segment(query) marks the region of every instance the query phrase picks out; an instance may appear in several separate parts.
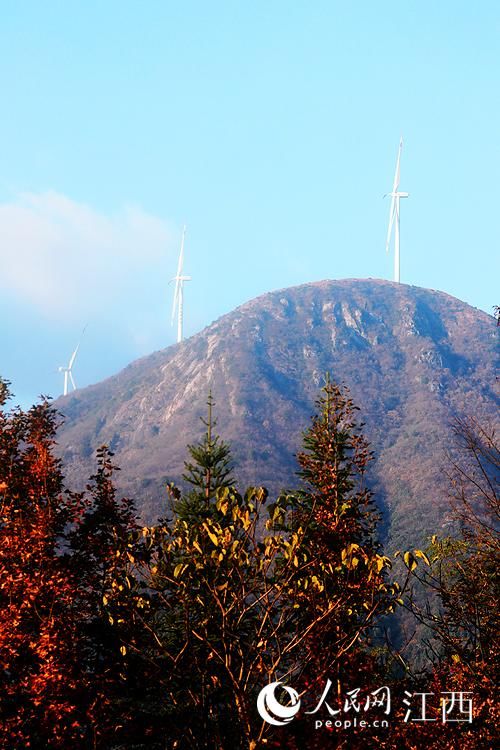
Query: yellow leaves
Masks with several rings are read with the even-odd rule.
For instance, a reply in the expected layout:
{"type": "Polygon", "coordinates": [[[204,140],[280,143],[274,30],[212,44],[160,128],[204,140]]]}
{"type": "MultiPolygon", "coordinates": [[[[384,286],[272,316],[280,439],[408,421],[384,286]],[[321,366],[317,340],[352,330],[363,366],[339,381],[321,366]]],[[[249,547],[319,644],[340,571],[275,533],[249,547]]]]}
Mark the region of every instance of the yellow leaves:
{"type": "Polygon", "coordinates": [[[427,556],[423,551],[419,549],[414,549],[413,553],[416,557],[422,559],[427,566],[430,566],[430,562],[427,556]]]}
{"type": "Polygon", "coordinates": [[[362,548],[356,543],[347,544],[347,547],[342,550],[341,555],[342,564],[349,570],[357,568],[362,559],[366,562],[367,558],[366,554],[362,548]]]}
{"type": "Polygon", "coordinates": [[[188,565],[184,563],[178,563],[175,567],[173,573],[173,577],[175,578],[179,578],[186,569],[188,565]]]}
{"type": "Polygon", "coordinates": [[[452,659],[455,664],[460,663],[461,660],[459,655],[457,654],[452,654],[452,659]]]}
{"type": "Polygon", "coordinates": [[[8,488],[7,484],[4,482],[0,482],[0,493],[1,493],[5,492],[8,488]]]}
{"type": "Polygon", "coordinates": [[[223,516],[227,515],[229,508],[229,490],[226,486],[225,488],[219,488],[217,491],[217,495],[216,506],[217,510],[221,512],[223,516]]]}
{"type": "Polygon", "coordinates": [[[257,487],[255,488],[254,489],[254,496],[255,498],[258,503],[264,503],[267,497],[267,490],[263,487],[257,487]]]}
{"type": "Polygon", "coordinates": [[[108,598],[105,594],[104,596],[103,594],[102,601],[105,607],[108,603],[108,598]]]}
{"type": "Polygon", "coordinates": [[[206,532],[211,542],[217,547],[219,542],[219,540],[217,534],[210,528],[206,522],[203,523],[203,528],[206,532]]]}
{"type": "Polygon", "coordinates": [[[324,591],[324,586],[322,582],[320,581],[316,575],[311,576],[311,581],[314,587],[320,592],[324,591]]]}
{"type": "Polygon", "coordinates": [[[127,650],[125,646],[123,644],[120,648],[120,652],[122,656],[125,656],[127,652],[127,650]]]}
{"type": "MultiPolygon", "coordinates": [[[[227,515],[229,508],[229,501],[227,497],[227,492],[225,495],[219,496],[216,502],[216,508],[221,512],[223,516],[227,515]]],[[[228,488],[223,488],[226,489],[228,488]]]]}
{"type": "Polygon", "coordinates": [[[412,571],[417,568],[418,563],[414,556],[411,552],[407,551],[408,552],[405,552],[403,557],[404,561],[405,564],[410,571],[412,571]]]}
{"type": "Polygon", "coordinates": [[[423,551],[418,549],[414,549],[413,551],[406,551],[403,556],[404,562],[409,571],[412,572],[417,568],[418,564],[418,559],[422,559],[425,564],[430,567],[430,563],[428,557],[423,551]]]}
{"type": "Polygon", "coordinates": [[[216,502],[216,506],[219,510],[220,503],[226,502],[228,500],[229,496],[229,488],[227,487],[219,487],[216,491],[217,500],[216,502]]]}
{"type": "MultiPolygon", "coordinates": [[[[372,580],[374,576],[379,576],[383,572],[385,568],[391,568],[392,566],[391,560],[387,556],[376,554],[370,558],[370,569],[368,577],[368,581],[372,580]]],[[[385,589],[385,584],[379,585],[379,590],[385,589]]]]}
{"type": "Polygon", "coordinates": [[[351,554],[355,551],[359,549],[359,545],[353,543],[342,549],[341,556],[342,561],[346,561],[351,554]]]}
{"type": "MultiPolygon", "coordinates": [[[[298,532],[294,532],[291,536],[290,541],[287,541],[279,537],[271,537],[275,552],[279,546],[283,551],[284,557],[291,562],[291,563],[295,568],[299,568],[299,558],[297,552],[300,551],[300,544],[301,540],[298,532]]],[[[307,558],[302,552],[303,561],[306,562],[307,558]]]]}
{"type": "Polygon", "coordinates": [[[218,538],[216,534],[207,529],[207,533],[214,546],[218,546],[218,538]]]}
{"type": "Polygon", "coordinates": [[[275,505],[275,506],[269,509],[270,515],[270,525],[274,524],[278,519],[282,519],[283,515],[283,511],[282,510],[278,505],[275,505]]]}
{"type": "Polygon", "coordinates": [[[250,528],[251,524],[250,515],[248,510],[247,509],[244,513],[240,514],[240,519],[244,530],[246,531],[250,528]]]}
{"type": "Polygon", "coordinates": [[[281,542],[281,538],[274,536],[266,536],[264,539],[264,558],[273,558],[280,546],[281,542]]]}
{"type": "Polygon", "coordinates": [[[193,548],[201,554],[203,554],[202,551],[200,544],[199,545],[198,541],[194,540],[192,543],[193,548]]]}
{"type": "Polygon", "coordinates": [[[221,503],[220,508],[220,512],[225,516],[226,516],[229,508],[229,504],[226,500],[225,502],[221,503]]]}

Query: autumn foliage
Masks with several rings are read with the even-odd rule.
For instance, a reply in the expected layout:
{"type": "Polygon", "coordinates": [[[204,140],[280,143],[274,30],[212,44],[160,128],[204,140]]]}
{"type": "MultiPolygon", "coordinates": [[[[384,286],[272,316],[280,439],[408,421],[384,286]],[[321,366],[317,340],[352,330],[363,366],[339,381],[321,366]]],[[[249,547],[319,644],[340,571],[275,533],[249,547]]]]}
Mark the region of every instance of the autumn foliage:
{"type": "Polygon", "coordinates": [[[72,493],[64,486],[63,469],[54,452],[58,415],[46,400],[28,410],[7,410],[8,385],[0,380],[0,746],[6,750],[56,748],[117,750],[205,748],[235,750],[271,747],[304,748],[486,748],[493,747],[498,655],[498,453],[492,432],[472,421],[456,422],[460,452],[452,456],[450,479],[459,531],[450,538],[433,537],[427,550],[408,550],[397,556],[385,554],[377,539],[378,514],[367,480],[371,455],[348,390],[327,380],[298,457],[300,485],[270,500],[264,487],[238,488],[230,448],[216,433],[211,396],[201,441],[188,446],[184,492],[170,483],[166,491],[165,517],[152,526],[139,525],[132,502],[116,496],[113,457],[104,445],[98,452],[95,472],[83,492],[72,493]],[[303,697],[330,680],[333,702],[358,685],[365,701],[370,690],[384,684],[403,696],[405,691],[472,691],[475,702],[475,723],[452,726],[437,721],[419,725],[405,720],[402,705],[394,709],[390,731],[312,734],[310,717],[300,716],[287,726],[274,727],[259,716],[255,702],[262,687],[276,681],[294,685],[303,697]],[[427,629],[427,667],[419,675],[386,638],[394,612],[404,607],[427,629]]]}
{"type": "MultiPolygon", "coordinates": [[[[60,465],[52,453],[56,426],[54,413],[45,402],[26,413],[16,410],[10,417],[0,411],[0,720],[2,741],[5,747],[64,747],[79,735],[80,727],[78,700],[79,687],[73,606],[75,595],[75,582],[60,553],[59,542],[73,511],[71,498],[63,495],[60,465]]],[[[7,396],[7,386],[2,383],[2,404],[7,396]]]]}

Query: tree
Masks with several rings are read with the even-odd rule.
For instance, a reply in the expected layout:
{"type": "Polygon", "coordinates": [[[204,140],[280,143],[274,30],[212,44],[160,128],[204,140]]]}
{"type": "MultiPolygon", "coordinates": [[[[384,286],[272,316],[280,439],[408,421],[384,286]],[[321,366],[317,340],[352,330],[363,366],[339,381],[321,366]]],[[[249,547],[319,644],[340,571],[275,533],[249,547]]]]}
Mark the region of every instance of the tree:
{"type": "Polygon", "coordinates": [[[498,572],[500,564],[500,507],[498,489],[500,474],[500,455],[494,429],[483,426],[476,418],[456,418],[454,425],[456,445],[450,457],[450,482],[454,515],[458,525],[458,534],[444,538],[433,536],[422,565],[411,555],[404,555],[409,579],[417,582],[427,593],[427,601],[423,604],[410,587],[407,605],[417,619],[427,627],[432,636],[426,640],[433,662],[432,680],[444,690],[470,690],[474,696],[474,724],[457,739],[449,729],[441,735],[442,747],[452,747],[452,739],[460,749],[487,748],[493,746],[499,714],[495,694],[499,679],[498,666],[500,653],[499,626],[500,593],[498,572]]]}
{"type": "Polygon", "coordinates": [[[81,736],[82,716],[78,707],[78,666],[72,603],[75,591],[75,581],[67,569],[61,551],[61,541],[66,525],[71,522],[75,508],[74,498],[63,493],[60,463],[52,454],[58,417],[45,399],[25,413],[19,409],[7,413],[4,407],[10,395],[7,382],[0,380],[0,741],[5,748],[65,747],[76,746],[81,736]]]}
{"type": "MultiPolygon", "coordinates": [[[[256,748],[273,729],[260,721],[255,709],[255,696],[263,686],[275,680],[321,679],[333,665],[345,664],[378,615],[392,606],[396,592],[384,580],[389,561],[380,554],[372,536],[374,519],[368,491],[355,480],[363,480],[368,454],[352,420],[353,405],[340,389],[328,383],[319,402],[320,410],[305,438],[306,451],[299,459],[309,488],[297,493],[285,493],[268,506],[268,521],[263,525],[267,494],[263,488],[251,488],[241,495],[232,487],[212,487],[215,497],[208,514],[178,514],[172,527],[165,524],[146,529],[146,544],[152,556],[140,574],[155,593],[155,618],[151,621],[162,656],[170,668],[171,704],[189,712],[189,725],[176,740],[179,747],[214,747],[256,748]]],[[[207,454],[190,451],[194,461],[192,475],[200,478],[198,486],[201,491],[208,486],[204,460],[207,454]]]]}
{"type": "Polygon", "coordinates": [[[7,382],[0,380],[0,746],[7,750],[33,748],[96,748],[149,746],[148,739],[154,720],[145,699],[153,695],[156,685],[143,656],[149,644],[138,612],[147,605],[147,597],[132,574],[132,562],[141,557],[142,545],[131,502],[117,499],[112,480],[112,454],[104,447],[98,451],[98,466],[86,493],[74,494],[65,491],[60,461],[53,456],[58,416],[46,399],[26,412],[17,409],[7,412],[4,407],[10,395],[7,382]]]}
{"type": "Polygon", "coordinates": [[[368,687],[377,668],[377,663],[372,647],[374,627],[381,616],[393,611],[399,599],[399,586],[386,580],[392,562],[382,552],[375,536],[378,513],[374,505],[372,494],[366,485],[366,474],[372,455],[355,416],[357,410],[346,387],[332,383],[327,375],[325,385],[316,404],[316,413],[309,428],[304,433],[304,448],[298,457],[303,487],[296,495],[296,502],[291,516],[292,526],[299,524],[304,531],[300,549],[305,551],[304,564],[309,579],[317,584],[310,590],[299,576],[292,592],[292,600],[298,608],[298,622],[303,629],[314,623],[303,643],[303,683],[309,687],[321,684],[327,675],[332,680],[338,701],[347,687],[364,683],[368,687]]]}
{"type": "Polygon", "coordinates": [[[82,672],[82,698],[87,719],[86,740],[92,747],[107,748],[117,742],[123,747],[136,740],[136,732],[141,730],[139,716],[144,690],[144,662],[137,654],[141,652],[143,643],[136,616],[138,602],[144,600],[139,593],[139,584],[133,576],[131,560],[140,555],[140,546],[133,502],[124,498],[118,499],[113,482],[113,475],[116,469],[112,462],[113,454],[105,445],[97,450],[97,470],[87,488],[88,494],[83,498],[84,511],[68,536],[68,564],[78,582],[73,603],[77,625],[79,661],[82,672]]]}
{"type": "MultiPolygon", "coordinates": [[[[206,429],[202,440],[197,444],[188,445],[188,449],[191,459],[185,462],[185,471],[182,478],[194,488],[183,497],[177,496],[174,509],[177,518],[198,518],[209,515],[214,501],[217,489],[234,486],[234,480],[232,476],[232,461],[230,447],[215,431],[216,421],[213,416],[213,410],[215,403],[210,391],[207,402],[207,419],[200,418],[206,429]]],[[[174,497],[177,492],[173,491],[174,497]]]]}

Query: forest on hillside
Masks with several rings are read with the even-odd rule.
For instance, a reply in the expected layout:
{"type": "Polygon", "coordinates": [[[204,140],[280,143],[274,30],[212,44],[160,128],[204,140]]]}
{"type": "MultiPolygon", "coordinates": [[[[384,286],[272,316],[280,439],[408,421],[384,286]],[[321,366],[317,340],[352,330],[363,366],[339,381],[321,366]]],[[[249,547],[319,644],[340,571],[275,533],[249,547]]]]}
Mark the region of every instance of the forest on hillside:
{"type": "Polygon", "coordinates": [[[0,379],[0,747],[10,750],[56,748],[117,750],[303,748],[493,748],[496,733],[498,668],[499,453],[494,430],[471,417],[456,418],[449,462],[450,511],[456,522],[453,536],[432,535],[426,547],[403,549],[390,557],[378,541],[379,514],[367,481],[374,450],[364,438],[361,416],[348,391],[327,377],[310,424],[305,426],[296,487],[271,498],[264,487],[240,487],[229,444],[222,439],[223,426],[216,423],[213,398],[209,396],[201,436],[188,446],[184,477],[188,492],[167,483],[163,518],[149,527],[139,524],[132,499],[121,498],[115,488],[113,454],[105,444],[97,451],[95,472],[82,492],[65,485],[64,466],[55,452],[60,415],[46,399],[27,410],[9,408],[10,384],[0,379]],[[392,638],[401,611],[412,626],[392,638]],[[416,636],[422,659],[414,660],[416,636]]]}

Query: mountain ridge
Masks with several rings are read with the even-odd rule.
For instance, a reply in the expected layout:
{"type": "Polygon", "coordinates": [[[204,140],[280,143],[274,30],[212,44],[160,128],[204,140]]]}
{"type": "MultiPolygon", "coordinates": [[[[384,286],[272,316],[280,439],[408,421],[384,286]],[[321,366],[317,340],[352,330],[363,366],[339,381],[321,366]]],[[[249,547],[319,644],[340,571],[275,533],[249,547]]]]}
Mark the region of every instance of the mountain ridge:
{"type": "Polygon", "coordinates": [[[151,521],[164,510],[165,480],[180,481],[187,444],[198,440],[209,388],[215,397],[219,432],[233,447],[237,475],[244,484],[266,484],[272,493],[296,485],[294,455],[300,448],[300,437],[313,412],[313,403],[327,369],[335,380],[346,383],[366,425],[367,436],[376,455],[370,477],[392,541],[408,535],[412,526],[418,525],[418,505],[427,520],[420,529],[423,536],[449,523],[440,463],[435,455],[451,441],[450,421],[454,414],[470,413],[488,421],[496,416],[495,367],[497,337],[494,318],[443,292],[376,279],[345,279],[314,282],[268,292],[239,306],[187,340],[137,360],[112,377],[55,402],[66,418],[58,439],[70,486],[81,486],[92,472],[94,451],[102,442],[110,445],[122,470],[118,476],[119,490],[136,498],[144,521],[151,521]],[[434,505],[431,496],[440,496],[434,505]]]}

